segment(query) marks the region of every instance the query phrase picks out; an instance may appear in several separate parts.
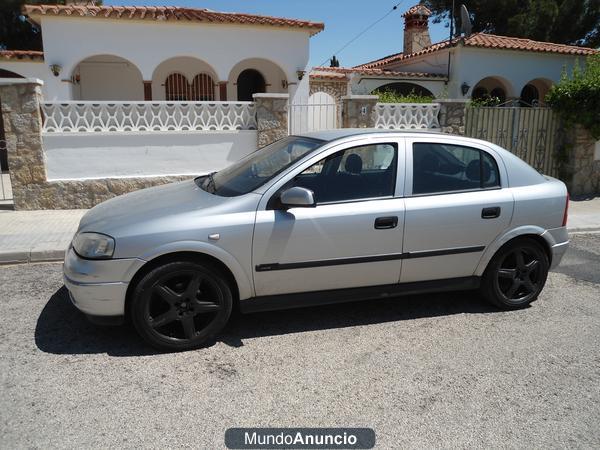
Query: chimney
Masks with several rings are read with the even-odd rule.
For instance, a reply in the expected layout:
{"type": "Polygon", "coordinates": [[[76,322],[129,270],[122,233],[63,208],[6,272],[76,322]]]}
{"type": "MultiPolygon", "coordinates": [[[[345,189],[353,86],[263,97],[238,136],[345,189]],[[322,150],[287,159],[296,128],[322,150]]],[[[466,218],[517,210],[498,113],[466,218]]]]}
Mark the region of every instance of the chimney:
{"type": "Polygon", "coordinates": [[[427,7],[421,4],[418,4],[408,9],[403,15],[405,21],[404,30],[404,39],[403,52],[405,55],[419,51],[431,45],[431,40],[428,27],[428,20],[432,13],[427,7]]]}

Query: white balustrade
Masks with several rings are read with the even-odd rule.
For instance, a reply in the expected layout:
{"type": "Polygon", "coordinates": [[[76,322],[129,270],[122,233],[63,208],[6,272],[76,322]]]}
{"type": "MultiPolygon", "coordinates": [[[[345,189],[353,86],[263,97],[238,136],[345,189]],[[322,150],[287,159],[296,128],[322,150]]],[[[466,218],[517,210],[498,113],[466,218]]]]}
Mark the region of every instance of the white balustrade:
{"type": "Polygon", "coordinates": [[[440,109],[440,104],[436,103],[377,103],[374,109],[375,121],[375,128],[390,129],[433,129],[440,128],[438,116],[440,109]]]}
{"type": "Polygon", "coordinates": [[[205,131],[253,130],[257,128],[256,123],[255,104],[251,102],[116,102],[71,101],[67,102],[46,102],[42,104],[43,118],[43,132],[50,133],[130,132],[205,131]]]}

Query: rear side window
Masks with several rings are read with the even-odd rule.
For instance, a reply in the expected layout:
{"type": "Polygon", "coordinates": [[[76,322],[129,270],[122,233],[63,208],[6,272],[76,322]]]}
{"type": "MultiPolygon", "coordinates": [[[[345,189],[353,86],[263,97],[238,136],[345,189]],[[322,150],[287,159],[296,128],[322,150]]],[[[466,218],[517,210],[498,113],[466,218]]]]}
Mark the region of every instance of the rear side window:
{"type": "Polygon", "coordinates": [[[482,150],[463,146],[434,143],[413,143],[413,195],[417,195],[472,190],[496,188],[500,187],[500,181],[497,163],[492,156],[482,150]]]}

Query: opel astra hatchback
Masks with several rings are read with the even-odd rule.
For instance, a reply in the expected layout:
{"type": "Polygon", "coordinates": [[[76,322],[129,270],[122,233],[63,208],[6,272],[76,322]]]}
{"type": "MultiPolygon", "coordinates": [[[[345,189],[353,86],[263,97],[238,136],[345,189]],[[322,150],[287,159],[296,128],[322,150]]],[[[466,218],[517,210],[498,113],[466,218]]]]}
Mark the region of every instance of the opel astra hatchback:
{"type": "Polygon", "coordinates": [[[64,261],[64,279],[74,305],[98,323],[116,323],[128,317],[142,338],[158,349],[181,350],[199,347],[224,327],[234,309],[250,311],[304,306],[433,291],[479,289],[484,298],[503,309],[521,308],[538,298],[550,268],[558,265],[568,245],[567,220],[568,195],[564,183],[539,173],[510,152],[490,143],[464,137],[422,132],[390,132],[345,129],[291,136],[266,146],[221,171],[187,181],[138,191],[106,201],[90,210],[82,219],[64,261]]]}

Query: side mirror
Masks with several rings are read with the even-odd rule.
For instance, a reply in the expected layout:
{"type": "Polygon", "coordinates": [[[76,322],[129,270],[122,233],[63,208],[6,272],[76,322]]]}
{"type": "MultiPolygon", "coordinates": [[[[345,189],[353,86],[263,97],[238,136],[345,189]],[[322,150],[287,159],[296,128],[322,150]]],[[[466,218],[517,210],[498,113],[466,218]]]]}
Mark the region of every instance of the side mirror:
{"type": "Polygon", "coordinates": [[[306,188],[300,187],[292,187],[282,192],[280,196],[280,201],[283,206],[287,208],[298,207],[315,207],[316,203],[314,199],[314,195],[313,191],[306,188]]]}

